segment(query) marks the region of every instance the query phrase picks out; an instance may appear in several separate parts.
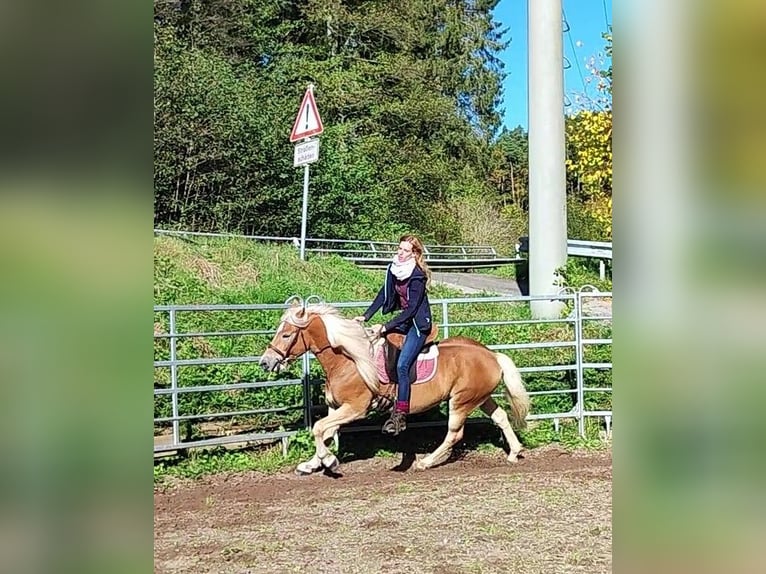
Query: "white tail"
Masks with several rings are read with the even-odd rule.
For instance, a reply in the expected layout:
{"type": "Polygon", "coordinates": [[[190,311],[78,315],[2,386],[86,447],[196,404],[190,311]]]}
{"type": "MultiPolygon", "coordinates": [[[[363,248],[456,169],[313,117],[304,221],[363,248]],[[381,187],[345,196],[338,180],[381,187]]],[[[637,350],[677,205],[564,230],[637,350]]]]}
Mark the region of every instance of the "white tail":
{"type": "Polygon", "coordinates": [[[521,429],[526,428],[526,417],[529,411],[530,404],[530,400],[522,381],[520,372],[511,358],[504,354],[499,352],[495,353],[496,359],[502,370],[504,383],[506,388],[506,395],[511,407],[511,416],[514,428],[521,429]]]}

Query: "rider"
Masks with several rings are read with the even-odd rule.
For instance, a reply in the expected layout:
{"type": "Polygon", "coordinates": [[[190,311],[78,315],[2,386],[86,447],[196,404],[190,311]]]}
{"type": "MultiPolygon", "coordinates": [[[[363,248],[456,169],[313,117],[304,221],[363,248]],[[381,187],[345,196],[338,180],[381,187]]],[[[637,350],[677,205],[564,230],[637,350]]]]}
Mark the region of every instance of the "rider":
{"type": "Polygon", "coordinates": [[[400,238],[397,253],[387,269],[385,281],[375,299],[364,314],[354,318],[360,322],[367,322],[381,306],[383,314],[400,310],[401,312],[383,325],[374,326],[381,337],[390,332],[400,332],[406,335],[397,363],[397,376],[398,380],[397,401],[392,415],[384,424],[382,429],[384,433],[396,435],[406,429],[406,416],[409,412],[411,382],[408,374],[432,329],[432,320],[427,291],[432,276],[423,256],[423,244],[419,238],[411,234],[406,234],[400,238]]]}

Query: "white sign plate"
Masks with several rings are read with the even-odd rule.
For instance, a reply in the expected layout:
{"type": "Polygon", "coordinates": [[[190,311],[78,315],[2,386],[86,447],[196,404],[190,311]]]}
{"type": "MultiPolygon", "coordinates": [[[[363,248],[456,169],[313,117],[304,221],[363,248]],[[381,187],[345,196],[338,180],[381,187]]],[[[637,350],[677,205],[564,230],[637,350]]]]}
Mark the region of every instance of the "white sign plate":
{"type": "Polygon", "coordinates": [[[296,145],[294,149],[294,167],[296,167],[317,161],[319,157],[319,139],[314,140],[309,140],[296,145]]]}

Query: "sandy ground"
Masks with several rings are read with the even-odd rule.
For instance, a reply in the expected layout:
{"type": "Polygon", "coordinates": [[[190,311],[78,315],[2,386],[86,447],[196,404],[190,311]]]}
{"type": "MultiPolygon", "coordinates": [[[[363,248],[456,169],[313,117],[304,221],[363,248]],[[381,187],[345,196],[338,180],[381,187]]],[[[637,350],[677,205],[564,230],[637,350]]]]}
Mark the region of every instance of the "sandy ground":
{"type": "Polygon", "coordinates": [[[190,573],[259,573],[316,572],[360,574],[377,573],[586,573],[591,574],[611,572],[611,451],[569,452],[552,445],[526,452],[525,458],[509,466],[501,452],[463,452],[441,467],[421,472],[412,469],[409,456],[344,461],[337,476],[320,474],[302,478],[289,471],[269,476],[253,472],[216,475],[195,481],[181,481],[155,491],[155,572],[163,574],[190,573]]]}

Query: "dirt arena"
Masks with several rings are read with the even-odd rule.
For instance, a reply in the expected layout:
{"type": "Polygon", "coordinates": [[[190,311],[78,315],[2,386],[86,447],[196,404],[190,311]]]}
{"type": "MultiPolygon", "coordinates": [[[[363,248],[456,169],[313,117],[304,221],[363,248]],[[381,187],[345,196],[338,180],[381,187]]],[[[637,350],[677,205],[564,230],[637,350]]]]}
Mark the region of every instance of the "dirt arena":
{"type": "Polygon", "coordinates": [[[421,472],[409,468],[412,461],[408,454],[393,458],[370,458],[343,462],[339,476],[317,475],[301,477],[288,472],[268,476],[253,472],[219,475],[158,488],[155,493],[155,572],[159,574],[196,573],[346,573],[350,574],[567,573],[579,572],[591,574],[611,572],[611,519],[612,459],[610,451],[568,452],[554,445],[528,451],[516,465],[507,465],[501,453],[465,452],[441,467],[421,472]]]}

